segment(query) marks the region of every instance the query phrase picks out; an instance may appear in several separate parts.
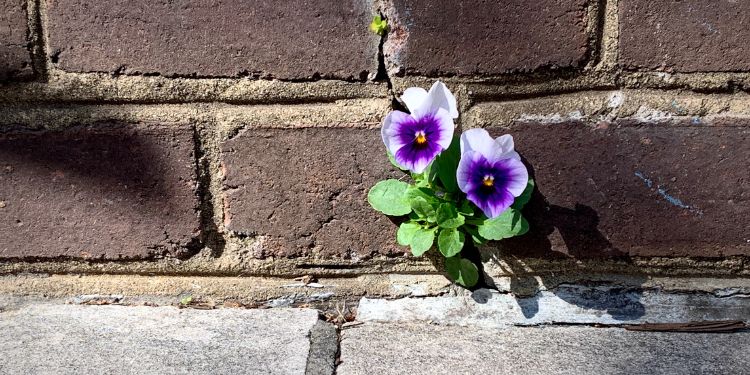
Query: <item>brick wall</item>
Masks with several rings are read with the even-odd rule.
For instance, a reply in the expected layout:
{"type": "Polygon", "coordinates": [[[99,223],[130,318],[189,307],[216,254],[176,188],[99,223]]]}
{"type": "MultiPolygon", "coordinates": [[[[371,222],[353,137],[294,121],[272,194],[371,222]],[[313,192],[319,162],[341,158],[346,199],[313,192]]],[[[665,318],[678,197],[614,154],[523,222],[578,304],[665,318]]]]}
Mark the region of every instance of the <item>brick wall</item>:
{"type": "Polygon", "coordinates": [[[369,208],[364,198],[376,180],[395,175],[386,158],[377,128],[405,87],[428,86],[439,77],[458,95],[461,128],[485,127],[495,134],[511,133],[537,181],[538,189],[526,211],[532,225],[529,235],[485,248],[489,258],[510,256],[541,267],[576,265],[609,270],[628,267],[651,272],[744,273],[750,251],[750,100],[745,88],[750,86],[749,7],[740,2],[613,0],[466,1],[384,0],[246,2],[242,1],[0,0],[0,219],[0,272],[258,275],[343,274],[434,271],[429,261],[410,258],[394,241],[395,224],[369,208]],[[374,14],[387,16],[391,29],[383,39],[367,30],[374,14]]]}

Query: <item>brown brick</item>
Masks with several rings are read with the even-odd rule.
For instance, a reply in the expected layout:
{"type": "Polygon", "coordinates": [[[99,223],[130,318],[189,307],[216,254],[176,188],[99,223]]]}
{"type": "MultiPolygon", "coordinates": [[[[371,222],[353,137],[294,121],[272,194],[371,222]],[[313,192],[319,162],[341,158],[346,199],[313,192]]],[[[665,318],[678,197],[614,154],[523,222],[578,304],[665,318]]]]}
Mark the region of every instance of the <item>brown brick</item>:
{"type": "Polygon", "coordinates": [[[130,74],[153,73],[170,76],[225,76],[254,75],[287,79],[304,79],[316,76],[359,79],[377,71],[378,37],[368,31],[367,27],[373,15],[368,0],[357,0],[345,2],[326,0],[296,1],[253,1],[231,0],[212,2],[125,0],[100,1],[90,0],[48,0],[49,46],[55,60],[63,70],[79,72],[102,71],[130,74]]]}
{"type": "Polygon", "coordinates": [[[541,0],[531,1],[521,0],[499,1],[477,0],[466,1],[432,0],[393,0],[400,27],[394,28],[385,47],[385,52],[391,62],[403,68],[409,74],[447,75],[500,74],[515,71],[530,71],[542,68],[562,68],[581,67],[587,55],[586,14],[586,0],[541,0]]]}
{"type": "Polygon", "coordinates": [[[657,69],[682,72],[717,71],[750,71],[750,46],[747,41],[750,37],[750,8],[746,2],[689,0],[677,1],[623,0],[619,3],[620,34],[620,62],[626,69],[657,69]]]}
{"type": "Polygon", "coordinates": [[[28,49],[26,8],[26,1],[22,0],[0,0],[0,81],[15,78],[21,78],[28,77],[32,75],[31,61],[29,49],[28,49]]]}
{"type": "Polygon", "coordinates": [[[0,236],[0,258],[70,257],[103,259],[142,258],[166,254],[183,255],[193,243],[199,227],[197,207],[193,130],[188,126],[101,124],[94,127],[80,127],[62,131],[16,131],[0,133],[0,236]]]}
{"type": "MultiPolygon", "coordinates": [[[[689,256],[712,257],[741,254],[750,255],[750,226],[747,219],[750,213],[750,123],[746,120],[725,120],[711,125],[687,122],[664,125],[621,122],[609,125],[603,123],[596,128],[580,123],[541,124],[537,123],[515,124],[509,132],[514,135],[517,148],[533,169],[539,190],[525,211],[532,229],[530,234],[508,242],[508,248],[519,254],[545,257],[563,253],[579,258],[623,256],[689,256]]],[[[496,129],[495,134],[507,133],[496,129]]]]}
{"type": "Polygon", "coordinates": [[[304,129],[253,129],[245,131],[222,145],[225,174],[224,187],[226,191],[226,227],[233,232],[259,235],[267,237],[257,257],[314,255],[358,259],[377,254],[403,253],[395,241],[395,225],[384,216],[370,208],[366,200],[367,191],[378,181],[393,174],[380,138],[379,130],[360,129],[308,128],[304,129]]]}

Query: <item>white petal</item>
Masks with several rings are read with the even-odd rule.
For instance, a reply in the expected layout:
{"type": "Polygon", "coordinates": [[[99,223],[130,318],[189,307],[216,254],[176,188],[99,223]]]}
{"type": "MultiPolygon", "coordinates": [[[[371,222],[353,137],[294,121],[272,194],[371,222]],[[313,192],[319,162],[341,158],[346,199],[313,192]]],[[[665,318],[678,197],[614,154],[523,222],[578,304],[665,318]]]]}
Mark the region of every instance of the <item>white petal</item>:
{"type": "Polygon", "coordinates": [[[495,156],[498,159],[504,159],[511,158],[515,159],[520,160],[520,156],[514,149],[514,142],[512,136],[508,134],[498,137],[495,141],[499,147],[500,151],[500,155],[495,156]]]}
{"type": "Polygon", "coordinates": [[[451,118],[458,118],[459,114],[457,108],[457,103],[455,97],[442,82],[436,81],[429,91],[425,100],[415,109],[410,108],[410,111],[417,116],[421,116],[430,113],[434,113],[437,109],[442,108],[446,110],[450,114],[451,118]]]}
{"type": "Polygon", "coordinates": [[[466,131],[461,135],[460,142],[461,155],[469,151],[475,151],[482,155],[488,159],[492,159],[494,155],[499,153],[498,145],[497,144],[485,129],[471,129],[466,131]]]}
{"type": "Polygon", "coordinates": [[[402,148],[404,144],[398,135],[401,126],[410,116],[410,115],[400,111],[392,111],[385,117],[381,131],[382,139],[386,147],[391,154],[395,155],[398,150],[402,148]]]}
{"type": "Polygon", "coordinates": [[[455,125],[449,113],[444,109],[440,108],[435,115],[435,119],[438,121],[438,125],[440,129],[440,137],[437,142],[443,150],[447,149],[450,145],[452,141],[455,129],[455,125]]]}
{"type": "Polygon", "coordinates": [[[421,104],[425,102],[428,96],[427,90],[419,87],[412,87],[406,89],[401,97],[401,100],[412,113],[419,108],[421,104]]]}

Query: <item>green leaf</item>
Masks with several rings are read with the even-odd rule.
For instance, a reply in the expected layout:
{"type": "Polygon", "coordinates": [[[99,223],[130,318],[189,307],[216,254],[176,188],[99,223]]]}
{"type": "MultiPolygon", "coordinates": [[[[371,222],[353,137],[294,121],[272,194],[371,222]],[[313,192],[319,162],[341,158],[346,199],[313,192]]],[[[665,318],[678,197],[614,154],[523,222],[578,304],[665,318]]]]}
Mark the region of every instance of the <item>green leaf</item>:
{"type": "Polygon", "coordinates": [[[474,214],[474,210],[471,203],[467,200],[463,200],[460,206],[459,207],[459,212],[465,216],[473,216],[474,214]]]}
{"type": "Polygon", "coordinates": [[[471,287],[477,284],[479,278],[479,274],[477,266],[472,262],[466,259],[461,259],[460,274],[456,281],[460,284],[466,287],[471,287]]]}
{"type": "Polygon", "coordinates": [[[451,145],[438,156],[433,164],[437,165],[432,169],[437,169],[437,175],[446,191],[450,193],[457,192],[459,189],[457,184],[456,173],[460,158],[460,138],[455,136],[454,135],[451,145]]]}
{"type": "Polygon", "coordinates": [[[403,222],[399,227],[397,234],[397,240],[399,244],[403,246],[407,246],[411,243],[413,238],[416,233],[422,227],[418,223],[410,222],[403,222]]]}
{"type": "Polygon", "coordinates": [[[476,285],[479,278],[479,274],[476,265],[467,259],[463,259],[457,256],[446,259],[446,271],[451,278],[458,283],[466,287],[470,287],[476,285]]]}
{"type": "Polygon", "coordinates": [[[439,203],[439,200],[435,194],[433,190],[427,187],[410,187],[406,193],[407,200],[410,200],[414,197],[421,197],[433,204],[439,203]]]}
{"type": "Polygon", "coordinates": [[[489,240],[500,240],[524,234],[528,231],[529,227],[528,223],[523,217],[519,211],[510,207],[509,209],[502,214],[492,219],[485,220],[484,223],[478,226],[478,233],[480,236],[489,240]]]}
{"type": "Polygon", "coordinates": [[[411,251],[414,256],[419,257],[431,248],[434,242],[436,232],[438,228],[427,228],[429,229],[420,228],[415,232],[410,244],[411,251]]]}
{"type": "Polygon", "coordinates": [[[522,194],[516,198],[512,206],[511,207],[515,209],[520,210],[528,203],[531,198],[535,186],[535,182],[533,179],[529,179],[526,187],[522,194]]]}
{"type": "Polygon", "coordinates": [[[435,210],[431,204],[424,198],[420,196],[416,196],[409,199],[409,203],[412,209],[418,216],[426,219],[431,222],[435,222],[436,218],[436,214],[435,210]]]}
{"type": "Polygon", "coordinates": [[[415,185],[420,188],[430,189],[431,184],[434,179],[434,168],[433,167],[434,163],[430,163],[421,173],[410,173],[411,177],[415,181],[415,185]]]}
{"type": "Polygon", "coordinates": [[[399,216],[406,215],[412,211],[406,196],[408,185],[404,182],[392,179],[379,182],[369,190],[367,199],[371,206],[376,210],[391,216],[399,216]]]}
{"type": "Polygon", "coordinates": [[[437,161],[433,161],[425,170],[425,175],[427,180],[433,185],[438,177],[439,166],[437,163],[437,161]]]}
{"type": "Polygon", "coordinates": [[[465,226],[464,229],[471,237],[475,245],[478,246],[482,245],[487,242],[487,239],[483,238],[479,233],[477,227],[465,226]]]}
{"type": "Polygon", "coordinates": [[[425,187],[418,187],[416,188],[412,187],[407,190],[406,195],[408,202],[416,214],[421,218],[433,223],[436,222],[435,208],[440,204],[440,200],[435,195],[434,191],[425,187]]]}
{"type": "Polygon", "coordinates": [[[464,224],[465,220],[463,216],[461,216],[456,208],[450,203],[442,203],[438,208],[436,213],[437,217],[437,222],[440,227],[445,228],[457,228],[464,224]]]}
{"type": "Polygon", "coordinates": [[[465,239],[464,234],[456,229],[450,228],[452,229],[442,229],[438,236],[438,248],[441,253],[447,258],[452,257],[460,253],[464,245],[465,239]]]}
{"type": "Polygon", "coordinates": [[[455,256],[453,257],[446,258],[445,263],[446,271],[452,280],[456,281],[460,275],[461,260],[460,256],[455,256]]]}
{"type": "Polygon", "coordinates": [[[373,19],[369,26],[370,31],[371,31],[376,34],[382,36],[388,31],[388,28],[387,21],[383,19],[380,15],[376,15],[373,19]]]}

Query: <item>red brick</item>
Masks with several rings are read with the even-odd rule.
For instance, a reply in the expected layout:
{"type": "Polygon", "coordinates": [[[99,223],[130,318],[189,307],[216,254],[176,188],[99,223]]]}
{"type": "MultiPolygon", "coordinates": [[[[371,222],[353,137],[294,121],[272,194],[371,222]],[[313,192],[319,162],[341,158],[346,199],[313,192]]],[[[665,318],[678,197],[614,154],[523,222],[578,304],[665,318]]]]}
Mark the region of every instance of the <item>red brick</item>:
{"type": "Polygon", "coordinates": [[[183,255],[194,245],[199,225],[195,159],[192,127],[186,126],[101,124],[91,127],[79,127],[61,131],[15,131],[0,133],[0,236],[0,258],[40,258],[61,257],[102,259],[145,258],[160,255],[183,255]]]}
{"type": "Polygon", "coordinates": [[[531,71],[543,68],[573,68],[582,66],[587,56],[586,13],[586,0],[538,0],[534,1],[518,0],[503,1],[473,0],[468,1],[428,0],[393,0],[400,27],[394,28],[385,47],[385,53],[391,62],[402,67],[409,74],[448,75],[499,74],[517,71],[531,71]]]}
{"type": "Polygon", "coordinates": [[[79,0],[48,0],[49,47],[60,68],[68,71],[83,72],[100,71],[130,74],[153,73],[170,76],[229,76],[248,75],[289,79],[304,79],[318,76],[334,78],[359,79],[377,71],[378,37],[368,31],[367,27],[373,15],[368,0],[345,2],[326,0],[296,1],[248,1],[236,0],[196,2],[182,1],[113,0],[109,1],[79,0]]]}
{"type": "Polygon", "coordinates": [[[620,62],[627,69],[664,70],[682,72],[721,71],[750,71],[750,46],[747,42],[750,38],[750,7],[746,2],[689,0],[676,1],[620,0],[619,5],[620,33],[620,62]]]}
{"type": "Polygon", "coordinates": [[[26,1],[22,0],[0,0],[0,81],[15,78],[22,78],[31,76],[33,73],[31,66],[31,59],[28,44],[27,34],[26,1]]]}
{"type": "MultiPolygon", "coordinates": [[[[716,257],[741,254],[750,256],[750,226],[747,219],[750,214],[750,123],[746,120],[726,120],[709,125],[686,122],[663,125],[622,122],[594,128],[587,124],[571,122],[556,124],[523,123],[514,125],[509,132],[514,136],[518,150],[533,168],[539,191],[525,211],[532,227],[530,234],[508,242],[506,247],[519,254],[545,257],[566,254],[580,258],[623,256],[685,256],[716,257]]],[[[494,130],[496,135],[508,130],[494,130]]]]}
{"type": "Polygon", "coordinates": [[[393,175],[378,130],[360,129],[308,128],[304,129],[254,129],[245,131],[223,144],[222,151],[225,170],[224,188],[226,192],[226,228],[236,233],[265,236],[261,249],[256,257],[313,255],[359,259],[378,254],[403,253],[395,241],[395,225],[384,216],[370,208],[366,200],[367,191],[379,180],[393,175]]]}

